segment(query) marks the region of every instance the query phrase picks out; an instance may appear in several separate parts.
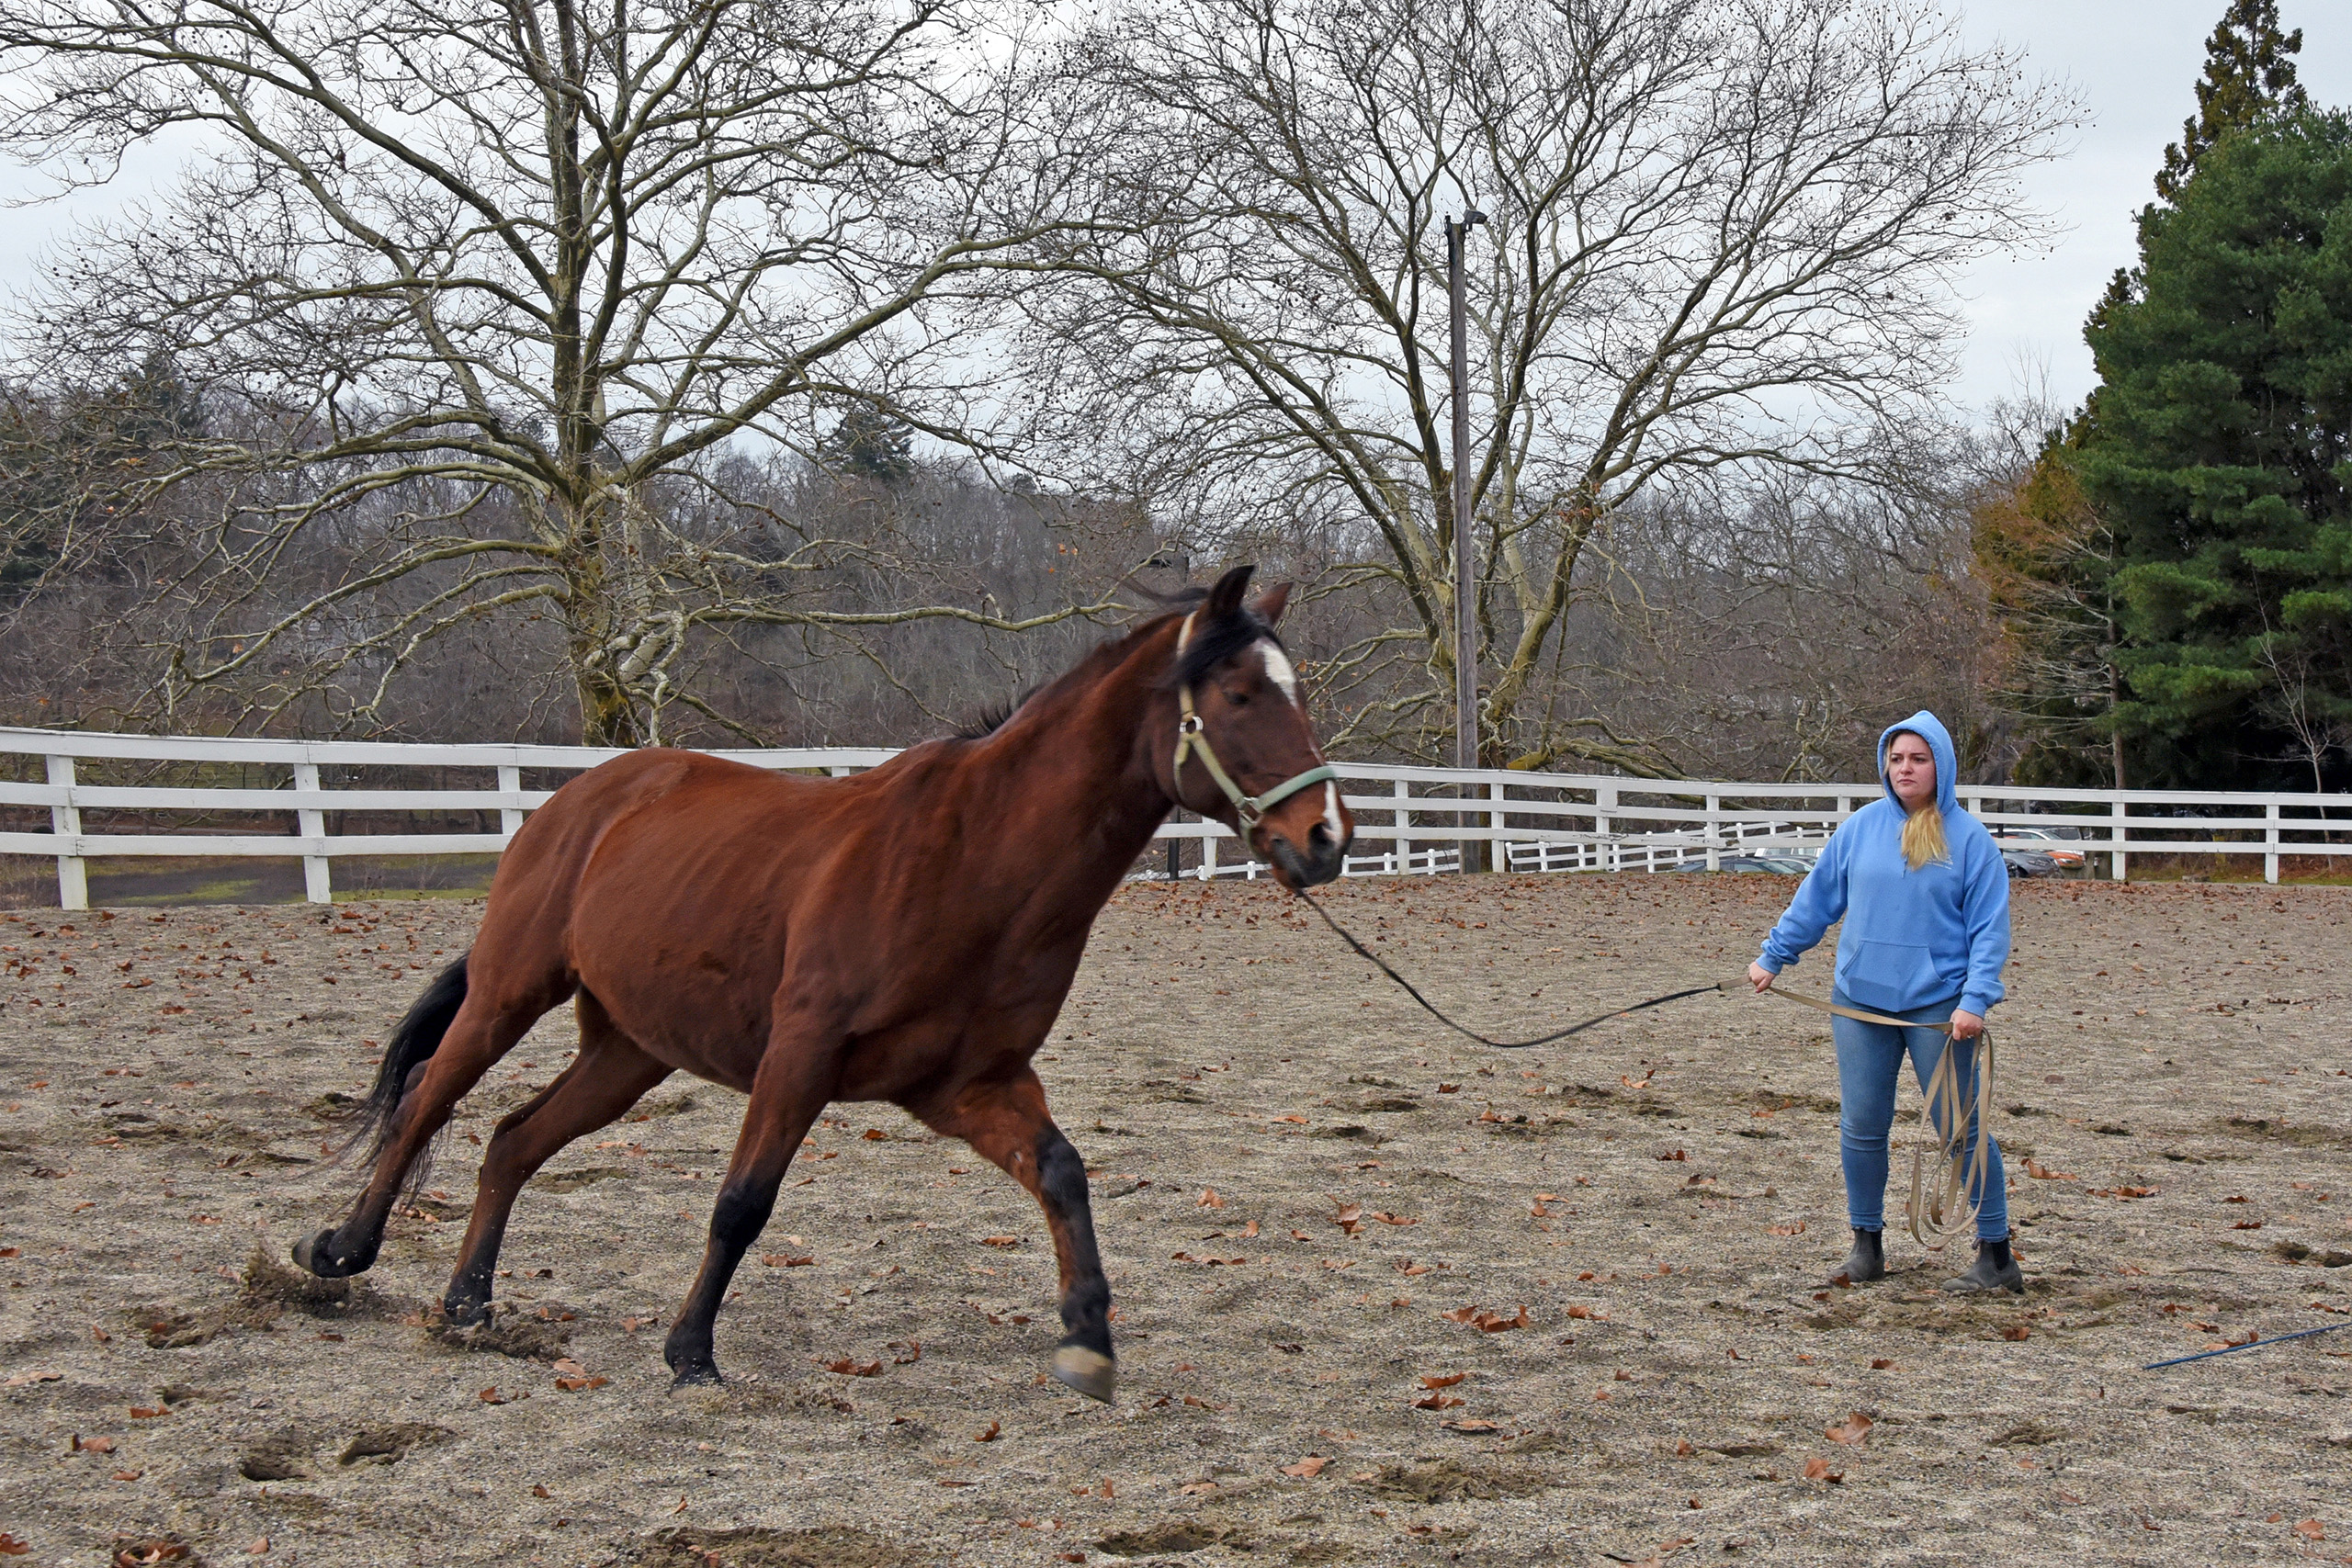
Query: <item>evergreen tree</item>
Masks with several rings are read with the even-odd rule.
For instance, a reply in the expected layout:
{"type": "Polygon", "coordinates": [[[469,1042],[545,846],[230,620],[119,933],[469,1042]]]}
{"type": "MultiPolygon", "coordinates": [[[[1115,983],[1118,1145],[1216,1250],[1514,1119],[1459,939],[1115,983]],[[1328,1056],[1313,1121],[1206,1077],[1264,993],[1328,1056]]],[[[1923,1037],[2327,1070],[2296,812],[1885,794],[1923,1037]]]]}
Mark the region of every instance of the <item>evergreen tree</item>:
{"type": "Polygon", "coordinates": [[[2154,185],[2161,199],[2173,203],[2203,156],[2228,133],[2247,129],[2274,113],[2300,114],[2310,107],[2307,95],[2297,83],[2297,68],[2291,58],[2301,48],[2301,29],[2287,35],[2279,30],[2277,0],[2234,0],[2209,39],[2204,73],[2195,87],[2199,113],[2185,122],[2182,142],[2168,145],[2154,185]]]}
{"type": "Polygon", "coordinates": [[[912,429],[903,421],[863,402],[851,407],[817,447],[820,461],[838,471],[887,485],[897,485],[913,471],[912,429]]]}
{"type": "Polygon", "coordinates": [[[2086,494],[2115,533],[2125,647],[2117,655],[2127,692],[2115,715],[2147,785],[2304,787],[2347,772],[2325,760],[2352,730],[2352,119],[2306,112],[2228,132],[2198,152],[2170,206],[2150,206],[2140,217],[2141,265],[2086,328],[2101,380],[2085,412],[2078,465],[2086,494]]]}

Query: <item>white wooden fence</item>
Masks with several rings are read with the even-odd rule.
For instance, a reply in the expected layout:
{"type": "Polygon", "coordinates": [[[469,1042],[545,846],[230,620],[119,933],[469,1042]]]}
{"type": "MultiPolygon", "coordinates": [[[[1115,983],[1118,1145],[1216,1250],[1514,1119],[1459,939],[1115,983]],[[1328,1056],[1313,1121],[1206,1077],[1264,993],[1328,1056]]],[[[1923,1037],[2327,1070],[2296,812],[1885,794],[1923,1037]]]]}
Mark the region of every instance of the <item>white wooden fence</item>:
{"type": "MultiPolygon", "coordinates": [[[[576,773],[620,753],[589,747],[319,742],[153,737],[0,728],[0,771],[29,772],[39,757],[42,782],[0,782],[0,812],[28,820],[45,808],[47,830],[0,829],[0,853],[55,859],[62,908],[88,908],[86,861],[96,856],[301,859],[309,900],[330,903],[336,858],[496,853],[550,790],[523,787],[523,773],[576,773]],[[498,832],[330,831],[330,815],[476,812],[498,812],[498,832]],[[480,771],[481,784],[465,788],[392,787],[368,779],[385,769],[480,771]],[[85,812],[107,814],[107,831],[88,830],[85,812]],[[224,815],[245,818],[248,826],[220,826],[224,815]],[[227,783],[231,771],[265,781],[227,783]]],[[[1483,858],[1513,871],[1658,871],[1702,862],[1713,870],[1726,852],[1816,845],[1851,811],[1879,795],[1875,784],[1756,784],[1339,763],[1361,851],[1347,860],[1349,875],[1434,874],[1459,869],[1465,843],[1498,846],[1483,858]]],[[[2352,856],[2352,795],[2110,791],[1962,785],[1962,802],[1993,828],[2072,829],[2079,850],[2121,881],[2132,854],[2262,855],[2267,879],[2278,881],[2281,856],[2352,856]]],[[[754,765],[841,775],[877,765],[896,753],[885,749],[835,748],[717,752],[754,765]]],[[[1183,875],[1256,877],[1269,869],[1247,858],[1228,859],[1234,836],[1213,821],[1166,823],[1158,838],[1198,840],[1198,863],[1183,875]]]]}

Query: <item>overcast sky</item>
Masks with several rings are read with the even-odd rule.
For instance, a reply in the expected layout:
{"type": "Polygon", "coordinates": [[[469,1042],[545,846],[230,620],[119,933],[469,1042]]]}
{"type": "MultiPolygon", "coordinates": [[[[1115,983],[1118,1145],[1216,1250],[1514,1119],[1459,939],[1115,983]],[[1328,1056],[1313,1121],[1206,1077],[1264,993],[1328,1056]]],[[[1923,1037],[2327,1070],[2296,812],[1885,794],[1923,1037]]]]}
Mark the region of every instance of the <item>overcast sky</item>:
{"type": "MultiPolygon", "coordinates": [[[[2033,175],[2029,199],[2055,215],[2064,229],[2045,252],[1983,265],[1962,287],[1973,330],[1955,398],[1975,408],[2044,377],[2050,395],[2064,403],[2079,400],[2093,384],[2089,356],[2080,339],[2080,323],[2114,269],[2134,259],[2132,216],[2153,197],[2152,180],[2163,152],[2194,106],[2192,85],[2201,68],[2204,39],[2226,6],[2219,0],[1953,0],[1972,40],[2022,45],[2031,71],[2067,79],[2084,102],[2087,123],[2066,155],[2033,175]]],[[[181,153],[169,148],[143,158],[108,192],[0,216],[0,288],[13,292],[28,280],[34,257],[80,212],[106,212],[169,175],[181,153]]],[[[2283,24],[2304,28],[2301,79],[2316,102],[2332,107],[2352,103],[2352,5],[2343,0],[2281,0],[2283,24]]],[[[0,189],[20,192],[32,186],[24,171],[0,166],[0,189]]]]}

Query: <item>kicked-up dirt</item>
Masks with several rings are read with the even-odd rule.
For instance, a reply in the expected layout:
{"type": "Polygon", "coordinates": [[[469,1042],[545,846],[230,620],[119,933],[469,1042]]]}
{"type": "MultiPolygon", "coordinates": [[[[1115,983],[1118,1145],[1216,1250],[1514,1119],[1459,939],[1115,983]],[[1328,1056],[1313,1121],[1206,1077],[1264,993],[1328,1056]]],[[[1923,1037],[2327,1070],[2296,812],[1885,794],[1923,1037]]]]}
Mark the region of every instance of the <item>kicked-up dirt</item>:
{"type": "MultiPolygon", "coordinates": [[[[956,1563],[2256,1562],[2352,1560],[2352,1328],[2152,1372],[2143,1362],[2352,1319],[2352,894],[2340,889],[2023,885],[1996,1090],[2030,1293],[1988,1303],[1942,1294],[1943,1263],[1891,1229],[1892,1279],[1858,1290],[1823,1282],[1846,1247],[1826,1020],[1768,998],[1694,998],[1531,1053],[1496,1053],[1448,1035],[1270,886],[1130,887],[1103,916],[1072,1000],[1039,1062],[1063,1124],[1085,1155],[1119,1312],[1120,1392],[1097,1406],[1045,1378],[1057,1327],[1041,1216],[1010,1179],[885,1106],[837,1106],[804,1150],[718,1326],[724,1388],[672,1393],[659,1341],[691,1275],[741,1106],[732,1093],[676,1077],[542,1172],[515,1210],[492,1327],[452,1337],[432,1320],[469,1202],[478,1140],[566,1061],[571,1021],[553,1014],[475,1091],[368,1276],[324,1285],[284,1263],[290,1242],[341,1216],[353,1176],[325,1162],[380,1040],[434,969],[466,948],[479,906],[424,903],[0,916],[0,1551],[27,1563],[569,1564],[808,1568],[956,1563]]],[[[1758,875],[1364,881],[1330,891],[1330,907],[1447,1006],[1492,1033],[1534,1034],[1628,1000],[1739,973],[1792,883],[1758,875]]],[[[1825,988],[1826,953],[1790,979],[1825,988]]]]}

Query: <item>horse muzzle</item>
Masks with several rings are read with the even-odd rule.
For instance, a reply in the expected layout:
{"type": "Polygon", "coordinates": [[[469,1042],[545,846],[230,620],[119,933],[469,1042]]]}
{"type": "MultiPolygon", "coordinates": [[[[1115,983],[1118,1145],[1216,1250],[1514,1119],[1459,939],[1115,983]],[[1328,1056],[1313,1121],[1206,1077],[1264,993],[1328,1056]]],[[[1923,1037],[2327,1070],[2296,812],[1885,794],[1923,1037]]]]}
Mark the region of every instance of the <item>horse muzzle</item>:
{"type": "Polygon", "coordinates": [[[1304,853],[1288,837],[1278,832],[1269,834],[1268,854],[1283,879],[1294,889],[1320,886],[1339,878],[1344,864],[1345,855],[1352,836],[1346,840],[1336,839],[1328,825],[1318,820],[1309,829],[1304,853]]]}

